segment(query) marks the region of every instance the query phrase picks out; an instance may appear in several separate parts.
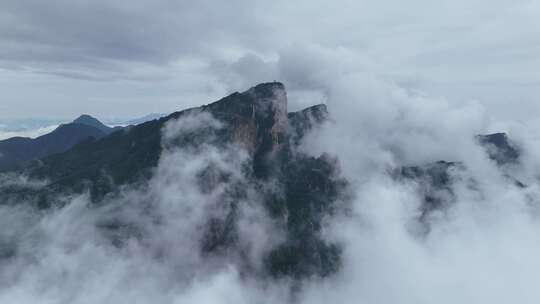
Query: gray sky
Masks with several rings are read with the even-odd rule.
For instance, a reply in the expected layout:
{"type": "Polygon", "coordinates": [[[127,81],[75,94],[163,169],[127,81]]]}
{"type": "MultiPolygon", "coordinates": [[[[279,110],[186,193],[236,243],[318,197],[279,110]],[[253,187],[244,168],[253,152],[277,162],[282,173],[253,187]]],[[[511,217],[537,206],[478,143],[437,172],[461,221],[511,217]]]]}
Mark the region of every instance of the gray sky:
{"type": "Polygon", "coordinates": [[[0,5],[0,118],[43,117],[74,117],[83,112],[103,118],[137,116],[153,112],[169,112],[212,101],[232,91],[241,91],[261,81],[281,80],[288,86],[292,109],[324,100],[326,88],[322,79],[359,71],[387,79],[415,93],[442,98],[457,104],[474,100],[483,104],[492,115],[508,119],[520,119],[539,114],[540,68],[540,2],[524,0],[465,0],[443,1],[413,0],[407,2],[386,0],[370,1],[284,1],[259,1],[237,0],[226,1],[106,0],[26,0],[3,0],[0,5]]]}

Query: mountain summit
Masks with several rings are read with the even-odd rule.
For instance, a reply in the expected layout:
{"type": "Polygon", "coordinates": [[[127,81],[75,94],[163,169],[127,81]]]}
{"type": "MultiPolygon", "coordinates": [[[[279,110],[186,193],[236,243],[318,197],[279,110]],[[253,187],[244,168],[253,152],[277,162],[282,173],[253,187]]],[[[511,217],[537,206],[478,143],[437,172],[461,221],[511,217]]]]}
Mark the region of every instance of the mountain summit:
{"type": "Polygon", "coordinates": [[[98,129],[103,132],[103,133],[108,134],[112,132],[113,128],[109,127],[102,123],[97,119],[89,115],[85,114],[83,114],[74,120],[72,123],[77,124],[81,124],[93,127],[98,129]]]}

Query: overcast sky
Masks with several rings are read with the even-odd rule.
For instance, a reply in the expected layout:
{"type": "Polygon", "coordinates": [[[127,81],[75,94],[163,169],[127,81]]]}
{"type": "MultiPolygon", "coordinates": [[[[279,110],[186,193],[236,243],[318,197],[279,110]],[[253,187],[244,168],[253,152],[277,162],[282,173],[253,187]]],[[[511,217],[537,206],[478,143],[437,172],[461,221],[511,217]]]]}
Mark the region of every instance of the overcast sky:
{"type": "Polygon", "coordinates": [[[324,77],[361,71],[392,81],[413,93],[448,99],[452,104],[477,100],[497,117],[518,119],[539,114],[540,68],[540,2],[530,0],[455,0],[451,1],[413,0],[407,2],[386,0],[368,1],[303,1],[268,1],[234,0],[229,1],[105,0],[2,0],[0,8],[0,118],[45,117],[74,117],[81,113],[89,113],[101,118],[138,116],[153,112],[165,113],[210,102],[230,92],[244,90],[259,82],[281,80],[288,88],[292,109],[324,100],[324,77]]]}

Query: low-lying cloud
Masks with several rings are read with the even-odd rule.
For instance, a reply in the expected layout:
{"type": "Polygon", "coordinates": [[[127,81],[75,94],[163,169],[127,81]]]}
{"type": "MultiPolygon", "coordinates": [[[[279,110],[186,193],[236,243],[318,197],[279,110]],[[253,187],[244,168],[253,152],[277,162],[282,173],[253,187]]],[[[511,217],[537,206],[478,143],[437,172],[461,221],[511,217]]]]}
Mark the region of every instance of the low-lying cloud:
{"type": "Polygon", "coordinates": [[[2,140],[14,137],[24,137],[35,138],[44,135],[53,131],[59,126],[57,125],[52,125],[50,126],[42,127],[35,129],[31,129],[16,131],[11,131],[1,130],[0,128],[0,140],[2,140]]]}

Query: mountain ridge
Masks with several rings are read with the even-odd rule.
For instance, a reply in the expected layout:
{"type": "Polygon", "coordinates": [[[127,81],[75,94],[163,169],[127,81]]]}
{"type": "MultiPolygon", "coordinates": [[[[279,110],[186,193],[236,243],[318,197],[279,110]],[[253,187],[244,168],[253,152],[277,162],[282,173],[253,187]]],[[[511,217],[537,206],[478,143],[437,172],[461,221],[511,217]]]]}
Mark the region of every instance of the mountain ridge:
{"type": "Polygon", "coordinates": [[[89,138],[100,138],[109,134],[91,125],[76,123],[68,123],[59,126],[51,132],[35,138],[19,137],[13,137],[0,141],[0,153],[3,157],[0,157],[0,172],[20,169],[28,164],[28,162],[34,159],[39,159],[51,155],[64,152],[68,150],[75,145],[89,138]]]}

